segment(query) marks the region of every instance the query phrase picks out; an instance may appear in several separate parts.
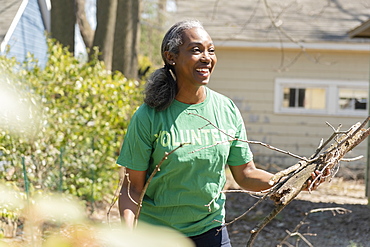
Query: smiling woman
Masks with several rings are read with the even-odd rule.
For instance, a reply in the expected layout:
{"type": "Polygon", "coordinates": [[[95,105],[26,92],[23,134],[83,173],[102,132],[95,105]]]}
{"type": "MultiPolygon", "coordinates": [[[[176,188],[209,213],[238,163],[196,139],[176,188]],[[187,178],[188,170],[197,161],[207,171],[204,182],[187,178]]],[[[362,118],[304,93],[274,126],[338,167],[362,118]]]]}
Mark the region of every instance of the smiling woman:
{"type": "Polygon", "coordinates": [[[127,132],[117,163],[125,167],[130,184],[126,180],[122,188],[119,203],[121,217],[127,226],[134,226],[137,207],[133,201],[137,202],[148,177],[166,153],[171,153],[161,165],[161,171],[155,174],[144,196],[139,221],[172,228],[186,235],[198,246],[231,246],[226,228],[216,234],[224,222],[225,214],[225,196],[221,191],[225,184],[225,164],[229,165],[236,181],[246,189],[258,191],[269,188],[268,182],[272,175],[255,167],[252,154],[247,143],[234,140],[247,138],[243,120],[235,104],[228,98],[208,88],[211,75],[217,62],[213,40],[198,21],[183,21],[172,26],[164,37],[161,48],[164,66],[153,73],[147,84],[144,103],[134,114],[127,132]],[[189,143],[172,153],[183,142],[189,143]],[[215,124],[215,126],[209,125],[205,119],[215,124]]]}
{"type": "Polygon", "coordinates": [[[253,162],[253,155],[247,143],[239,140],[248,140],[242,117],[236,105],[228,98],[208,88],[211,75],[217,62],[214,45],[211,38],[198,21],[183,21],[172,26],[164,37],[161,48],[161,52],[164,66],[153,73],[147,84],[144,103],[135,113],[128,128],[117,163],[125,168],[127,177],[121,189],[119,204],[121,217],[125,224],[132,227],[136,224],[140,193],[145,192],[141,207],[139,221],[174,229],[184,234],[197,246],[231,247],[226,227],[220,230],[225,218],[225,195],[221,192],[225,184],[225,164],[229,166],[235,180],[242,188],[252,191],[260,191],[271,187],[268,183],[273,174],[256,168],[253,162]],[[146,181],[158,164],[161,164],[160,171],[154,174],[150,181],[148,188],[144,189],[146,181]],[[170,154],[163,160],[165,153],[170,154]]]}

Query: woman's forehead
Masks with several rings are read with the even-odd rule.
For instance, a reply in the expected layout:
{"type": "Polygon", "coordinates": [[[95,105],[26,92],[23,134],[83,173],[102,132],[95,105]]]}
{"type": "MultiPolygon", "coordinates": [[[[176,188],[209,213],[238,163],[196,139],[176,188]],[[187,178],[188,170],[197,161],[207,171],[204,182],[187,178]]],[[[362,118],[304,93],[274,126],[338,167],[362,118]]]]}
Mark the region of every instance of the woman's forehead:
{"type": "Polygon", "coordinates": [[[183,44],[190,43],[213,43],[211,38],[207,32],[202,28],[197,27],[193,27],[195,28],[188,29],[183,32],[183,44]]]}

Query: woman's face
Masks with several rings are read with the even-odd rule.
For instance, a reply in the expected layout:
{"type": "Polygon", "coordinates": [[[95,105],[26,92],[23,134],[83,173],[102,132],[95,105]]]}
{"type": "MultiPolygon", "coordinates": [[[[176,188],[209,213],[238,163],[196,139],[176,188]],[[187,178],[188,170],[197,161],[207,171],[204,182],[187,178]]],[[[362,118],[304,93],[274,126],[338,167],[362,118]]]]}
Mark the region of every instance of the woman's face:
{"type": "Polygon", "coordinates": [[[194,86],[198,87],[202,85],[206,85],[209,81],[212,72],[216,64],[217,60],[215,53],[214,45],[211,38],[205,30],[201,28],[193,28],[184,31],[183,36],[183,44],[179,48],[179,54],[174,55],[173,62],[175,62],[175,71],[177,82],[179,87],[186,86],[194,86]]]}

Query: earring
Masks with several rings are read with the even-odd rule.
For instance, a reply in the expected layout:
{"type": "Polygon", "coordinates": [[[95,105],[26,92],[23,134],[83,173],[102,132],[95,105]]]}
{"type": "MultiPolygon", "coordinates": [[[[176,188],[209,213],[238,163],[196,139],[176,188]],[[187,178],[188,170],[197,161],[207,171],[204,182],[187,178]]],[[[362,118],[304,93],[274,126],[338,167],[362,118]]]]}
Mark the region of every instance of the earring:
{"type": "Polygon", "coordinates": [[[174,66],[175,64],[175,62],[172,62],[171,65],[174,66]]]}

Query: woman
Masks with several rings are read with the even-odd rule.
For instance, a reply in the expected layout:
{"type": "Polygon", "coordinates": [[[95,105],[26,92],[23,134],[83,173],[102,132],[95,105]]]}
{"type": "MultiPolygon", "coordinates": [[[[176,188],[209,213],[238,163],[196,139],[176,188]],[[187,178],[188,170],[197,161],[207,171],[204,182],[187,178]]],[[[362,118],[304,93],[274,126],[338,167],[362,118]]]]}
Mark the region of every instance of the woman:
{"type": "Polygon", "coordinates": [[[235,180],[242,188],[252,191],[261,191],[269,188],[268,182],[273,174],[256,168],[248,144],[238,141],[230,141],[230,135],[243,141],[247,139],[246,133],[242,118],[235,104],[228,98],[211,90],[207,86],[217,61],[214,45],[211,38],[198,21],[183,21],[172,26],[164,37],[161,48],[162,57],[165,65],[153,73],[147,84],[144,103],[133,116],[120,153],[117,163],[125,167],[130,183],[125,180],[119,200],[121,218],[129,228],[133,226],[137,207],[132,200],[137,202],[146,180],[163,157],[183,143],[188,143],[174,152],[161,164],[161,169],[153,178],[146,192],[140,214],[140,220],[151,224],[169,227],[181,232],[193,240],[196,246],[231,246],[226,228],[216,235],[225,218],[225,195],[220,193],[225,183],[224,166],[228,164],[235,180]],[[134,199],[129,199],[128,194],[134,199]],[[209,121],[217,127],[212,126],[209,121]]]}

